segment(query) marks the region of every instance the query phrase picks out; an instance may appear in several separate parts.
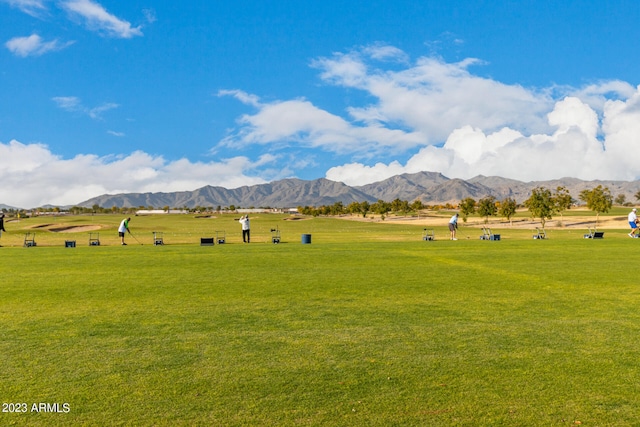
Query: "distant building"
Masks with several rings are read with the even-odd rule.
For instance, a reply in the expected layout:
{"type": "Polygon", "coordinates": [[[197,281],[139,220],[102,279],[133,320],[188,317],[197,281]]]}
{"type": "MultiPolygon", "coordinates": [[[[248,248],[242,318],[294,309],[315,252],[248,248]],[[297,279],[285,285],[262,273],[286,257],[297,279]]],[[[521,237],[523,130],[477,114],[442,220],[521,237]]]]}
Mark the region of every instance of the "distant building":
{"type": "Polygon", "coordinates": [[[189,213],[188,210],[177,209],[175,210],[163,210],[157,209],[159,210],[137,210],[135,214],[138,215],[147,215],[166,214],[185,214],[189,213]]]}
{"type": "Polygon", "coordinates": [[[271,208],[267,209],[263,208],[245,209],[237,208],[235,212],[247,214],[252,213],[283,213],[284,211],[283,209],[277,208],[271,208]]]}

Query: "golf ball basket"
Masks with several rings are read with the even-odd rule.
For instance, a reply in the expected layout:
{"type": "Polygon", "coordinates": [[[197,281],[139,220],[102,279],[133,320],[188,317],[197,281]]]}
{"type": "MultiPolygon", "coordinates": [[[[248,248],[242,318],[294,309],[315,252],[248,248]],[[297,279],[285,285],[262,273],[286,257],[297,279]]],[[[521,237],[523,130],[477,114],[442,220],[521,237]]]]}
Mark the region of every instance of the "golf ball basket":
{"type": "MultiPolygon", "coordinates": [[[[604,232],[600,231],[597,231],[595,227],[594,228],[588,227],[588,232],[582,236],[586,239],[600,239],[604,238],[604,232]]],[[[635,234],[636,238],[637,238],[638,234],[635,234]]]]}
{"type": "Polygon", "coordinates": [[[100,246],[99,233],[91,233],[90,231],[89,236],[89,246],[100,246]]]}
{"type": "Polygon", "coordinates": [[[422,238],[423,241],[434,241],[435,239],[434,229],[429,228],[425,228],[423,231],[422,238]]]}
{"type": "Polygon", "coordinates": [[[546,231],[542,228],[536,227],[536,231],[533,235],[533,239],[540,240],[548,239],[547,238],[546,231]]]}
{"type": "Polygon", "coordinates": [[[33,233],[29,232],[25,234],[24,243],[24,247],[34,247],[36,246],[35,237],[35,233],[33,233]]]}
{"type": "Polygon", "coordinates": [[[153,233],[153,241],[155,246],[164,245],[163,234],[163,232],[159,232],[155,231],[153,233]]]}
{"type": "Polygon", "coordinates": [[[486,240],[497,241],[501,240],[501,238],[500,234],[496,234],[492,233],[490,228],[486,227],[483,226],[482,229],[483,233],[480,237],[480,240],[486,240]]]}
{"type": "Polygon", "coordinates": [[[279,244],[281,240],[281,236],[278,227],[274,228],[276,229],[273,228],[269,231],[271,231],[271,240],[273,244],[279,244]]]}

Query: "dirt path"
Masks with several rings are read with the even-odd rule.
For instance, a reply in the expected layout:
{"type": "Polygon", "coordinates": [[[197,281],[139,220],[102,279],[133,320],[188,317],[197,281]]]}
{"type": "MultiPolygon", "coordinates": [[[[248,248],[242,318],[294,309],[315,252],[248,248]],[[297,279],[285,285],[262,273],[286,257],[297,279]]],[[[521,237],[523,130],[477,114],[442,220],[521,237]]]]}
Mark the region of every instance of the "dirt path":
{"type": "MultiPolygon", "coordinates": [[[[562,220],[558,217],[551,220],[547,220],[545,224],[545,229],[584,229],[595,226],[595,215],[591,216],[572,216],[564,215],[562,220]]],[[[412,217],[392,216],[385,218],[384,222],[396,224],[408,224],[434,227],[447,225],[450,217],[442,215],[427,215],[423,216],[412,217]]],[[[541,227],[541,221],[527,218],[517,218],[510,223],[503,219],[491,219],[486,225],[492,228],[533,229],[537,227],[541,227]]],[[[623,229],[628,227],[626,216],[620,216],[616,217],[608,216],[601,216],[598,220],[597,229],[623,229]]],[[[361,216],[349,216],[340,217],[345,220],[369,222],[382,222],[379,215],[373,215],[373,217],[362,218],[361,216]]],[[[460,220],[459,224],[463,226],[480,228],[485,225],[484,220],[474,218],[469,220],[465,223],[460,220]]]]}

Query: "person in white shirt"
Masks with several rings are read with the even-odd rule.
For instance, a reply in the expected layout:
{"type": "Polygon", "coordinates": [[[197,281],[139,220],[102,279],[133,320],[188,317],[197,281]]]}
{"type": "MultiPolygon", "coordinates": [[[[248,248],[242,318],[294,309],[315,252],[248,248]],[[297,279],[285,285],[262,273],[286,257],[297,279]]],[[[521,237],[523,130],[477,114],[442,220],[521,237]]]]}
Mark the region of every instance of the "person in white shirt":
{"type": "Polygon", "coordinates": [[[121,239],[121,243],[122,245],[126,245],[125,240],[125,233],[128,232],[130,233],[129,226],[129,222],[132,218],[127,218],[122,220],[118,229],[119,236],[121,239]]]}
{"type": "Polygon", "coordinates": [[[631,212],[628,215],[628,220],[631,231],[629,234],[630,237],[637,237],[637,233],[636,232],[638,229],[638,218],[636,212],[636,208],[633,208],[631,212]]]}
{"type": "Polygon", "coordinates": [[[242,232],[243,242],[246,243],[250,243],[250,224],[248,215],[245,215],[238,220],[242,226],[242,232]]]}
{"type": "Polygon", "coordinates": [[[456,231],[458,227],[457,223],[458,219],[458,212],[451,217],[451,218],[448,225],[451,233],[451,240],[457,240],[456,235],[456,231]]]}

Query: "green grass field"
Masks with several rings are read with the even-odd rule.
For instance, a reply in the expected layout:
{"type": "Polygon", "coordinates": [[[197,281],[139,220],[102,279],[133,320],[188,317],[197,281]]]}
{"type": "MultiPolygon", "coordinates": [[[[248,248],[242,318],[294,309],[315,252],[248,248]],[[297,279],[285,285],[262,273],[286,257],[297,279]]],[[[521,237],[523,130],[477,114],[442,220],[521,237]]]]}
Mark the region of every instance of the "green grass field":
{"type": "Polygon", "coordinates": [[[324,218],[289,221],[278,215],[257,215],[252,223],[252,244],[242,245],[239,225],[230,217],[133,217],[132,232],[144,245],[128,237],[128,247],[119,246],[115,230],[120,216],[37,218],[8,223],[0,241],[0,394],[3,404],[0,425],[308,426],[634,426],[640,419],[640,351],[636,343],[640,330],[640,288],[636,282],[633,255],[640,241],[627,238],[625,230],[607,230],[603,240],[582,239],[583,230],[551,230],[547,241],[531,240],[531,230],[501,230],[502,241],[480,241],[479,230],[463,226],[459,242],[446,241],[446,219],[436,231],[436,242],[421,241],[422,226],[356,222],[324,218]],[[102,225],[100,247],[88,246],[88,233],[58,233],[44,230],[54,227],[102,225]],[[226,230],[227,244],[201,247],[199,237],[212,236],[216,230],[226,230]],[[38,247],[22,248],[25,230],[35,231],[38,247]],[[165,246],[152,246],[152,231],[163,231],[165,246]],[[270,229],[280,228],[283,244],[270,244],[270,229]],[[301,244],[302,233],[312,233],[312,244],[301,244]],[[76,239],[77,248],[64,248],[67,239],[76,239]]]}

